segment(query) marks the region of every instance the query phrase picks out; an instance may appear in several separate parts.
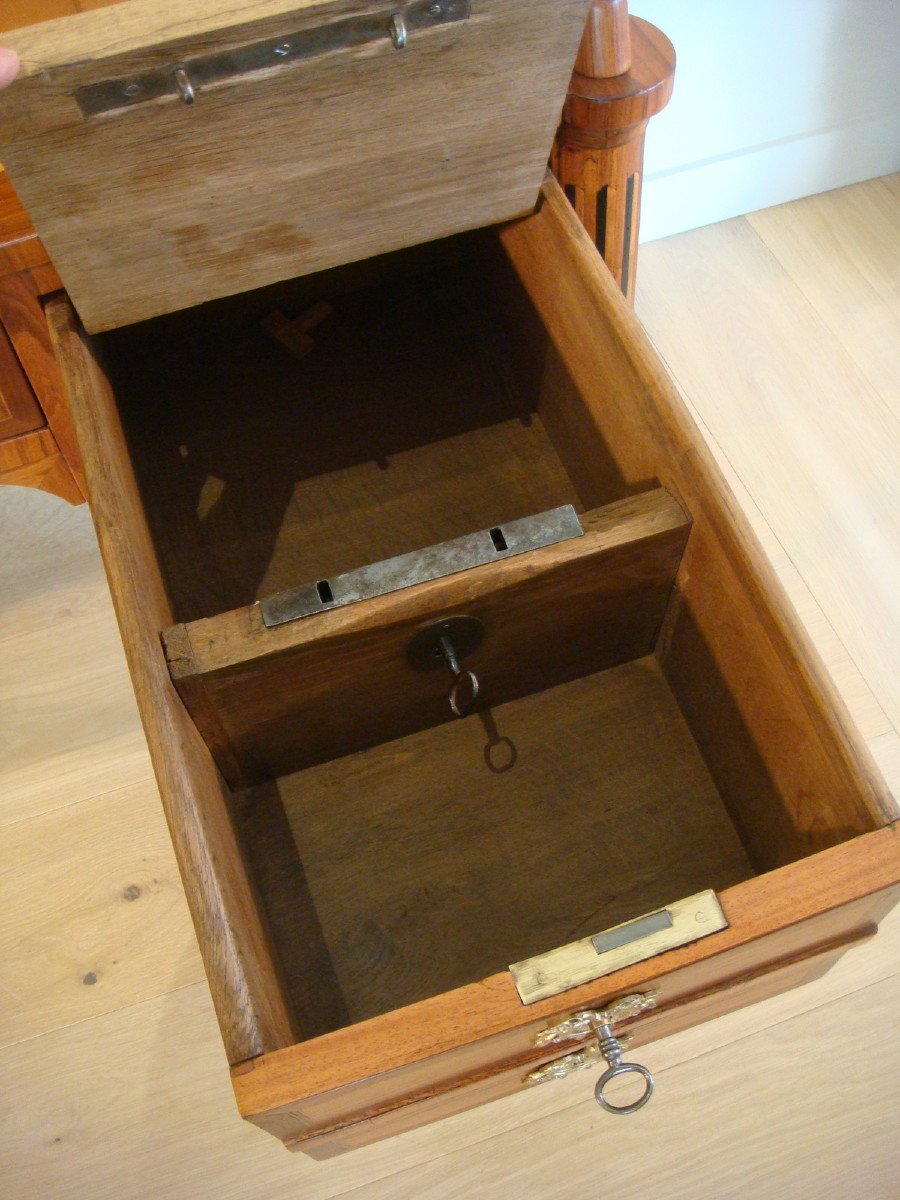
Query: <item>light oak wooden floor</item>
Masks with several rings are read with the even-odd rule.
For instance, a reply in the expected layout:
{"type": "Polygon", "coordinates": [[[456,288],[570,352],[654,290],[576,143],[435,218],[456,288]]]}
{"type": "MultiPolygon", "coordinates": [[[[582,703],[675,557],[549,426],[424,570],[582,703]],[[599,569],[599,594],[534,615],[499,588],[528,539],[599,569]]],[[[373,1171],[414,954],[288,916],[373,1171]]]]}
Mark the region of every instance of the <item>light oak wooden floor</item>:
{"type": "MultiPolygon", "coordinates": [[[[38,493],[5,488],[0,495],[0,1192],[4,1200],[269,1200],[352,1196],[357,1200],[608,1200],[722,1200],[769,1195],[784,1200],[886,1200],[900,1196],[900,1035],[900,914],[818,983],[650,1046],[642,1057],[658,1074],[658,1095],[639,1116],[616,1122],[593,1104],[589,1075],[576,1076],[322,1165],[294,1155],[237,1118],[223,1054],[143,741],[88,514],[38,493]]],[[[898,177],[860,185],[645,246],[641,256],[638,309],[675,374],[889,780],[900,791],[900,426],[898,177]]]]}

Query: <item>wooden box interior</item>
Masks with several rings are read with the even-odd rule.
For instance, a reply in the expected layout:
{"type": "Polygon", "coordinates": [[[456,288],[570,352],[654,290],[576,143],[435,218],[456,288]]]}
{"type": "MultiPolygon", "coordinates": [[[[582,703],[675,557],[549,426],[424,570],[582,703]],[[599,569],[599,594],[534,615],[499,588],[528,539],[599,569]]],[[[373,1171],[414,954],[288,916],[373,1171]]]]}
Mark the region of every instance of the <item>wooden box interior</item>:
{"type": "MultiPolygon", "coordinates": [[[[232,817],[278,952],[286,992],[300,1036],[311,1037],[500,972],[508,965],[708,887],[721,889],[875,826],[875,819],[832,796],[809,821],[779,785],[772,751],[747,724],[708,639],[683,601],[683,567],[644,651],[602,670],[586,670],[458,721],[448,720],[233,791],[232,817]]],[[[174,619],[186,623],[208,620],[279,590],[563,504],[585,512],[672,484],[654,474],[635,480],[619,470],[619,449],[570,418],[578,386],[491,229],[129,327],[100,338],[174,619]],[[293,318],[324,299],[334,310],[312,333],[315,347],[299,358],[274,341],[260,323],[272,311],[293,318]]],[[[553,641],[554,611],[538,614],[544,638],[553,641]]],[[[375,709],[386,701],[375,687],[361,701],[375,709]]]]}

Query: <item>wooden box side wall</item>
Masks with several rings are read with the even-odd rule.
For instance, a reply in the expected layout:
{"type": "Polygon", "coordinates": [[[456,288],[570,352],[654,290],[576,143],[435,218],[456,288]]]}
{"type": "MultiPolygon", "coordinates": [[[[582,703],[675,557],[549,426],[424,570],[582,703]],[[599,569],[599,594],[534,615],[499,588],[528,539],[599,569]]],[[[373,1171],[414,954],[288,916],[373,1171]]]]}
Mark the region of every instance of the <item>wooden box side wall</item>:
{"type": "Polygon", "coordinates": [[[498,270],[496,282],[504,297],[497,310],[513,312],[522,352],[516,356],[523,380],[585,505],[660,484],[678,496],[694,523],[658,649],[660,660],[755,867],[765,871],[882,825],[897,815],[894,803],[789,604],[726,483],[634,314],[622,302],[612,279],[555,181],[548,177],[538,214],[502,228],[498,239],[513,271],[498,270]]]}
{"type": "Polygon", "coordinates": [[[445,672],[414,670],[406,660],[406,646],[417,631],[438,618],[466,614],[482,621],[486,634],[471,663],[489,683],[488,703],[493,706],[653,652],[690,525],[676,502],[660,489],[581,516],[585,535],[365,601],[272,628],[264,627],[258,605],[173,628],[162,635],[173,680],[227,780],[236,787],[282,775],[448,721],[445,672]],[[372,694],[384,697],[378,706],[371,705],[372,694]]]}
{"type": "Polygon", "coordinates": [[[172,620],[111,388],[68,300],[63,295],[48,302],[47,315],[56,356],[60,363],[87,477],[91,509],[148,744],[229,1061],[234,1063],[292,1043],[297,1037],[280,982],[278,968],[254,889],[242,859],[230,813],[230,793],[170,681],[159,634],[172,620]]]}
{"type": "MultiPolygon", "coordinates": [[[[897,830],[886,829],[865,835],[844,845],[725,890],[719,897],[730,924],[726,930],[532,1005],[522,1005],[508,972],[354,1026],[240,1065],[231,1072],[241,1114],[283,1140],[298,1142],[423,1102],[434,1096],[462,1098],[469,1083],[477,1085],[471,1104],[478,1104],[479,1083],[516,1065],[522,1070],[513,1091],[542,1054],[533,1041],[540,1029],[580,1009],[602,1007],[617,995],[656,988],[660,1010],[749,973],[766,970],[817,945],[856,934],[878,923],[898,899],[900,840],[897,830]]],[[[447,1114],[424,1107],[420,1124],[447,1114]]],[[[367,1141],[387,1135],[374,1120],[367,1141]]]]}
{"type": "MultiPolygon", "coordinates": [[[[869,926],[753,969],[746,969],[708,988],[699,990],[647,1014],[629,1030],[630,1050],[805,984],[825,974],[844,953],[871,940],[876,927],[869,926]]],[[[580,1047],[578,1041],[561,1047],[544,1048],[542,1056],[521,1057],[516,1063],[458,1087],[436,1088],[422,1097],[364,1120],[305,1138],[286,1141],[287,1148],[321,1161],[466,1110],[522,1091],[528,1072],[580,1047]]]]}

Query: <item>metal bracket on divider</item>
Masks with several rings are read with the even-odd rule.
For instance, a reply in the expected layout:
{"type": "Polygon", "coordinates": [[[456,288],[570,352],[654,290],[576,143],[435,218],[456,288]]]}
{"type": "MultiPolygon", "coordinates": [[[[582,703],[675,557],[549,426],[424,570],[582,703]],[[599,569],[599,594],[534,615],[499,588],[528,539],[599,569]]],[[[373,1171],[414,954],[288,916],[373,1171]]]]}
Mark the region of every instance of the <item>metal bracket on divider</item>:
{"type": "Polygon", "coordinates": [[[583,529],[573,506],[567,505],[555,509],[372,564],[364,567],[277,593],[259,601],[263,624],[270,627],[451,575],[465,570],[583,535],[583,529]]]}

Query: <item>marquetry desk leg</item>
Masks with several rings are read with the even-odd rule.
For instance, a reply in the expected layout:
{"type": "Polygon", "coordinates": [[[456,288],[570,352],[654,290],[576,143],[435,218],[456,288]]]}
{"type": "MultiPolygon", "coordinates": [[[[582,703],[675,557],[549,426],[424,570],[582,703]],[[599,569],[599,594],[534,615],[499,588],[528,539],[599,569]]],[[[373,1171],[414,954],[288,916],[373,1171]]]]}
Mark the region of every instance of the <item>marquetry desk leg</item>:
{"type": "Polygon", "coordinates": [[[552,170],[630,303],[634,296],[645,129],[649,119],[664,108],[672,93],[675,54],[671,43],[660,30],[639,18],[629,17],[626,0],[594,0],[577,57],[551,159],[552,170]]]}

